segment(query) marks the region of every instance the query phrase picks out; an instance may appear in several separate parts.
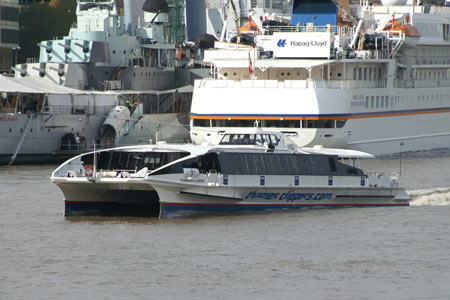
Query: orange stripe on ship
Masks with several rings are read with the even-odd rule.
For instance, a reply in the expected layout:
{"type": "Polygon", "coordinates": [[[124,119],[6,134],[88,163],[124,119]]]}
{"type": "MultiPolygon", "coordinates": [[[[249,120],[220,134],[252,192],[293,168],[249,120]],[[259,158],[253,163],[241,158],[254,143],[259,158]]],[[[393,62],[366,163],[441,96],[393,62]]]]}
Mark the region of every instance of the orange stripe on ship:
{"type": "Polygon", "coordinates": [[[379,114],[373,114],[341,116],[305,117],[274,116],[266,117],[268,116],[194,116],[189,117],[192,119],[198,119],[231,120],[256,120],[254,119],[263,120],[339,120],[358,119],[377,118],[384,117],[407,116],[429,114],[445,113],[449,113],[450,109],[443,110],[434,110],[426,111],[389,113],[379,114]]]}

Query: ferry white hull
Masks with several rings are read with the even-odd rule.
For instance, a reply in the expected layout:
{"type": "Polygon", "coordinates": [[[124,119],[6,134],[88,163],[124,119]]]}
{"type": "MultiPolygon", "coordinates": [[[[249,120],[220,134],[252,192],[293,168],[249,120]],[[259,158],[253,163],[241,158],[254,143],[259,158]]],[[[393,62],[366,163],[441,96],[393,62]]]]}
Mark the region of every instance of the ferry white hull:
{"type": "Polygon", "coordinates": [[[189,215],[197,213],[216,212],[255,211],[285,209],[296,209],[318,207],[342,207],[365,206],[409,206],[409,198],[404,189],[396,188],[351,188],[309,187],[296,188],[280,187],[199,187],[195,188],[179,184],[171,184],[152,179],[150,181],[157,191],[161,202],[160,218],[166,218],[189,215]]]}
{"type": "Polygon", "coordinates": [[[385,206],[408,206],[410,199],[404,189],[398,187],[396,181],[384,174],[369,174],[361,176],[321,176],[257,175],[226,175],[211,173],[195,177],[188,177],[182,174],[160,175],[156,174],[145,179],[157,192],[161,203],[161,218],[183,215],[188,215],[198,212],[213,212],[284,209],[293,209],[313,207],[385,206]]]}

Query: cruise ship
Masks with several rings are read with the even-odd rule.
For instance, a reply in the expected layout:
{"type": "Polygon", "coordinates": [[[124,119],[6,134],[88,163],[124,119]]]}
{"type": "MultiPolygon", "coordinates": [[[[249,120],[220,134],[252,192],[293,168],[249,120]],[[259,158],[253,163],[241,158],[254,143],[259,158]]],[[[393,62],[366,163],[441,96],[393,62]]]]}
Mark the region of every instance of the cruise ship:
{"type": "Polygon", "coordinates": [[[357,0],[293,0],[291,20],[288,24],[272,22],[258,16],[250,14],[247,36],[251,36],[254,42],[247,45],[216,41],[215,49],[205,52],[205,61],[210,63],[213,77],[195,81],[191,112],[191,139],[196,143],[209,142],[218,144],[224,131],[245,127],[256,127],[281,131],[303,148],[321,144],[325,147],[354,149],[377,155],[388,155],[405,151],[415,151],[450,147],[450,9],[444,1],[386,0],[379,1],[357,0]]]}

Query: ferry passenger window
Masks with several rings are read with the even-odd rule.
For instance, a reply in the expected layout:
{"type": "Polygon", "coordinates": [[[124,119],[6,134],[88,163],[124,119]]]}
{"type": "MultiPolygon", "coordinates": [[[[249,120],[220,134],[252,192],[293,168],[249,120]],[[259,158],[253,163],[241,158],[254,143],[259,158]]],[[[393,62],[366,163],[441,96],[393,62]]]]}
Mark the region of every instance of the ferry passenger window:
{"type": "Polygon", "coordinates": [[[375,97],[373,96],[371,96],[371,108],[374,108],[375,104],[375,97]]]}
{"type": "Polygon", "coordinates": [[[376,96],[376,108],[379,108],[379,96],[376,96]]]}
{"type": "Polygon", "coordinates": [[[99,155],[97,165],[97,169],[108,170],[109,170],[109,166],[111,157],[111,153],[109,152],[100,152],[99,155]]]}
{"type": "Polygon", "coordinates": [[[279,141],[278,137],[275,135],[270,135],[271,139],[271,143],[276,146],[278,145],[279,141]]]}
{"type": "Polygon", "coordinates": [[[335,173],[337,172],[337,168],[336,163],[334,158],[330,157],[328,158],[331,171],[331,172],[335,173]]]}
{"type": "Polygon", "coordinates": [[[263,144],[263,140],[261,135],[259,134],[257,134],[255,140],[255,144],[258,145],[262,146],[263,144]]]}
{"type": "Polygon", "coordinates": [[[384,106],[384,96],[381,96],[381,108],[385,107],[384,106]]]}
{"type": "Polygon", "coordinates": [[[366,96],[366,100],[365,107],[368,108],[369,108],[369,96],[366,96]]]}
{"type": "Polygon", "coordinates": [[[359,67],[358,72],[358,80],[362,80],[362,74],[363,76],[362,71],[362,67],[359,67]]]}
{"type": "Polygon", "coordinates": [[[219,144],[229,144],[231,139],[231,135],[227,134],[226,135],[225,134],[219,144]]]}

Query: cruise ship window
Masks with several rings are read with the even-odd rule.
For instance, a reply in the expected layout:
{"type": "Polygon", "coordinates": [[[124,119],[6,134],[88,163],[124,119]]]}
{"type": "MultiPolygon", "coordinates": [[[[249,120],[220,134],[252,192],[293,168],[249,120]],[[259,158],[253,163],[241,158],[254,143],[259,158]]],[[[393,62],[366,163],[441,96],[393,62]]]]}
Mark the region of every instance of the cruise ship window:
{"type": "Polygon", "coordinates": [[[368,108],[369,108],[369,96],[366,96],[366,100],[365,107],[368,108]]]}
{"type": "Polygon", "coordinates": [[[362,71],[362,67],[359,67],[358,72],[358,80],[362,80],[362,74],[363,76],[362,71]]]}
{"type": "Polygon", "coordinates": [[[384,106],[384,96],[381,96],[381,108],[385,107],[384,106]]]}
{"type": "Polygon", "coordinates": [[[356,66],[353,70],[353,80],[357,80],[357,69],[356,66]]]}
{"type": "Polygon", "coordinates": [[[374,108],[375,104],[375,97],[373,96],[371,96],[371,108],[374,108]]]}
{"type": "Polygon", "coordinates": [[[369,76],[368,74],[369,80],[372,80],[373,79],[372,75],[373,77],[372,71],[373,73],[373,69],[371,68],[369,68],[369,76]]]}
{"type": "Polygon", "coordinates": [[[389,105],[389,96],[387,95],[385,99],[386,99],[386,107],[390,106],[389,105]]]}
{"type": "Polygon", "coordinates": [[[368,80],[368,69],[366,66],[364,69],[364,80],[368,80]]]}
{"type": "Polygon", "coordinates": [[[194,119],[193,121],[193,125],[195,126],[202,127],[210,127],[210,120],[208,119],[194,119]]]}
{"type": "Polygon", "coordinates": [[[379,100],[380,100],[378,95],[377,97],[376,95],[376,108],[379,108],[379,100]]]}
{"type": "Polygon", "coordinates": [[[346,122],[346,120],[336,120],[336,128],[343,128],[346,122]]]}

